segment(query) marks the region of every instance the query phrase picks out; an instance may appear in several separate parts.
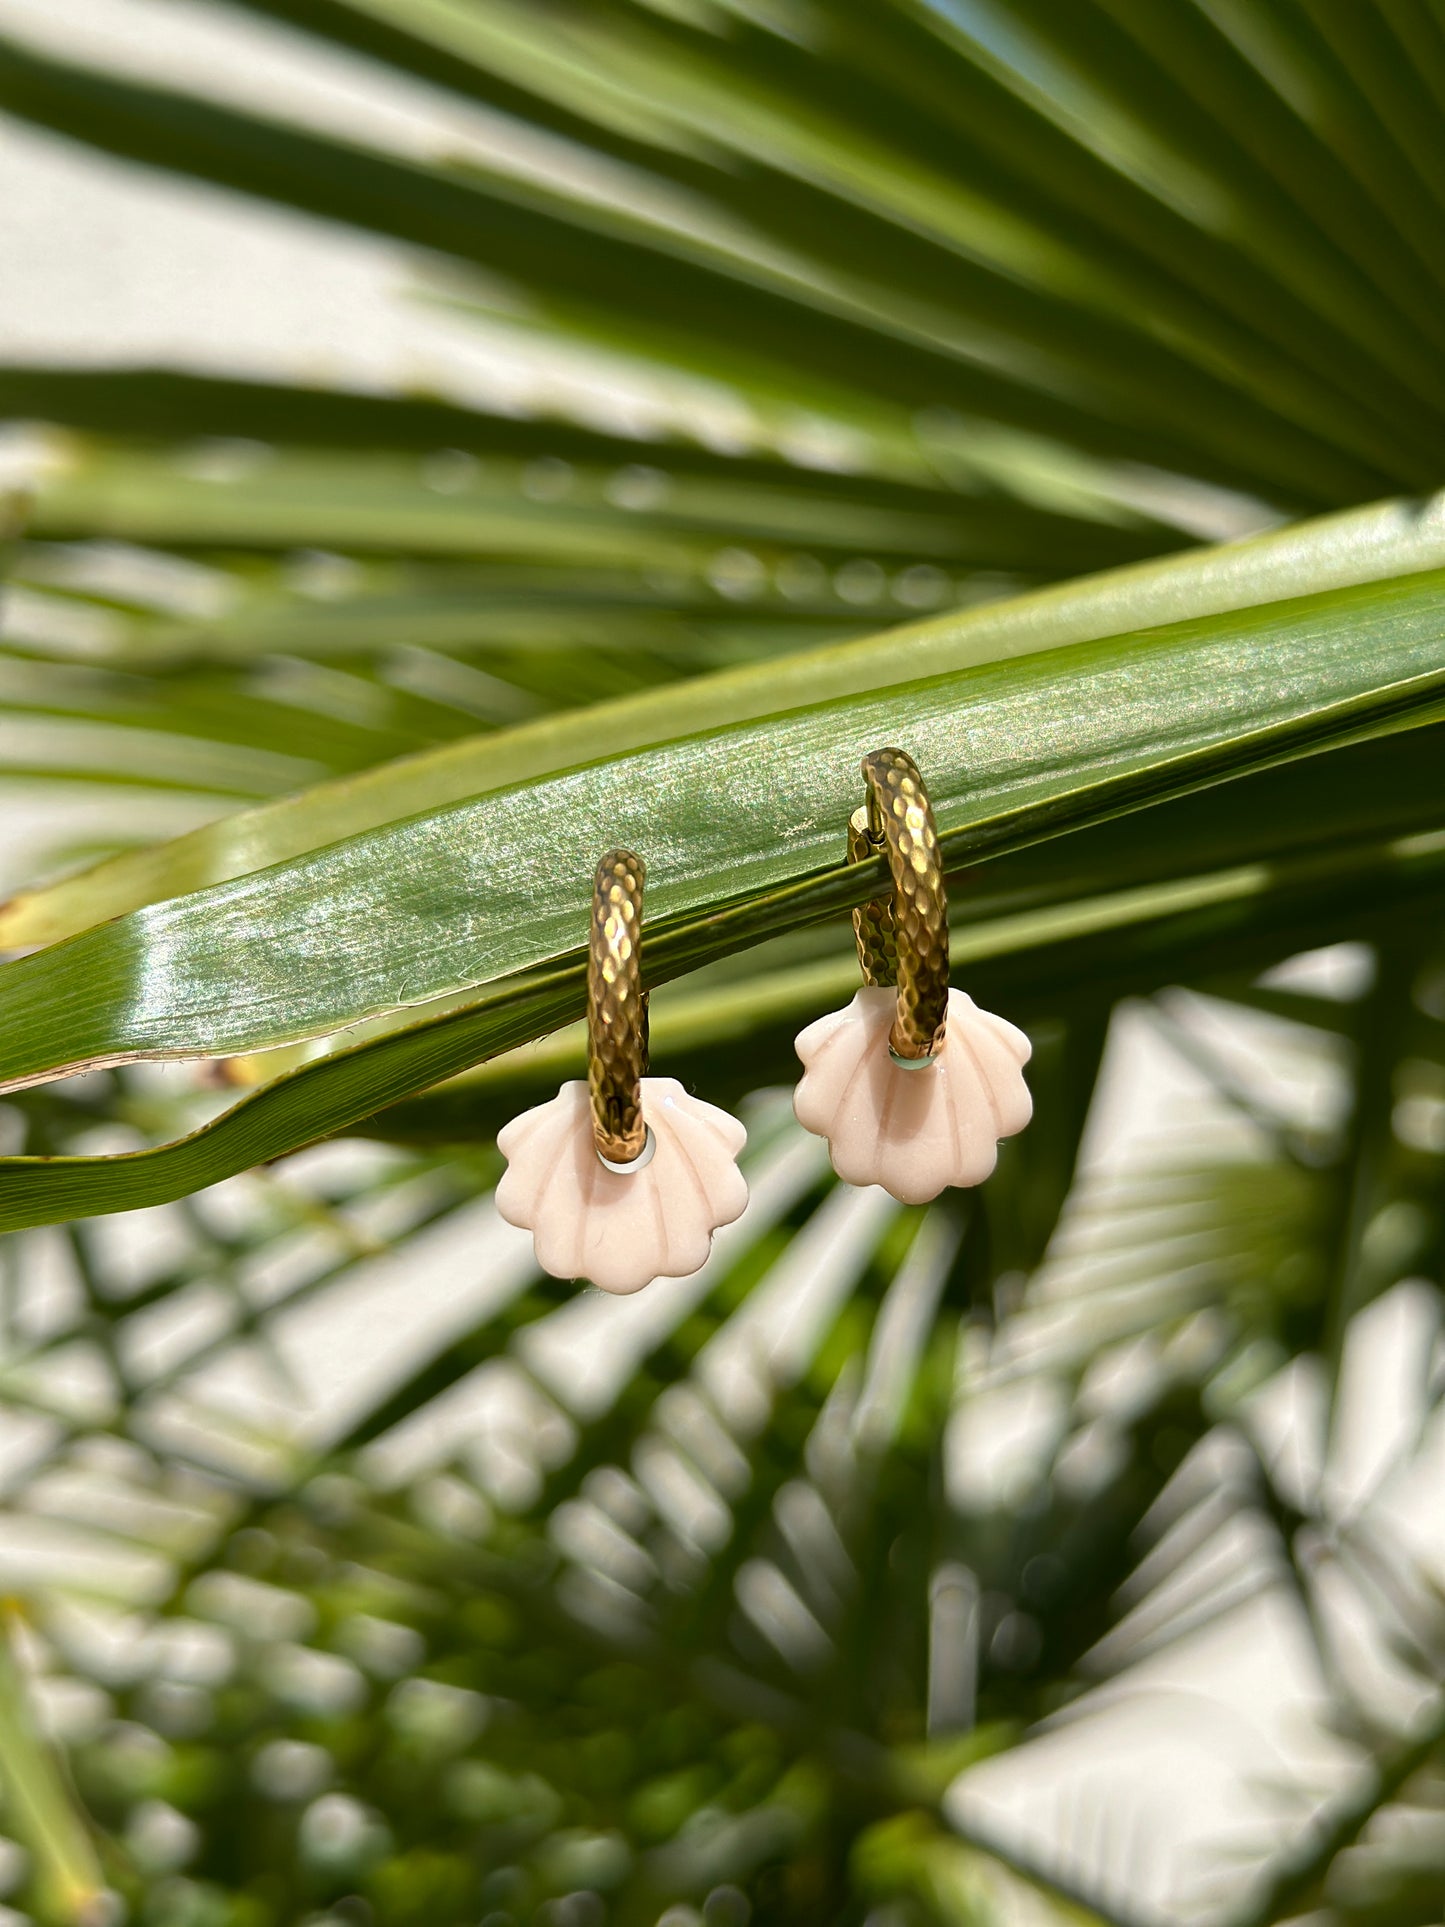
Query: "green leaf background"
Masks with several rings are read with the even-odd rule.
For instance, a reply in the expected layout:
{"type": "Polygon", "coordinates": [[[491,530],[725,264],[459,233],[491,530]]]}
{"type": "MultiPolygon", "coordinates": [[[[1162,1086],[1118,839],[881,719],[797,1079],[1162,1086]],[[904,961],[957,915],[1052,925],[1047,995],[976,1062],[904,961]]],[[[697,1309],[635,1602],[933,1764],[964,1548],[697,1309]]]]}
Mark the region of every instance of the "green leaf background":
{"type": "Polygon", "coordinates": [[[1437,1918],[1445,1644],[1438,1528],[1445,836],[1445,378],[1445,16],[1435,0],[999,0],[256,0],[224,10],[272,43],[422,94],[477,136],[403,148],[359,108],[352,126],[261,109],[219,72],[168,82],[21,23],[0,44],[0,111],[118,171],[159,171],[400,245],[455,324],[655,405],[637,434],[555,399],[528,417],[457,398],[164,366],[0,367],[0,405],[40,452],[8,533],[0,773],[31,801],[103,795],[89,836],[53,835],[0,915],[0,1329],[9,1608],[0,1653],[0,1881],[26,1919],[193,1927],[474,1920],[554,1926],[1318,1919],[1385,1927],[1437,1918]],[[1031,1031],[1036,1120],[983,1190],[917,1209],[838,1186],[788,1113],[793,1033],[857,980],[847,913],[882,877],[842,859],[863,753],[890,742],[916,756],[939,814],[958,981],[1031,1031]],[[656,1067],[745,1115],[753,1208],[698,1277],[620,1309],[538,1274],[490,1213],[500,1124],[579,1071],[588,876],[614,842],[645,853],[656,1067]],[[1316,1758],[1249,1764],[1236,1827],[1161,1869],[1148,1745],[1113,1724],[1135,1702],[1171,1735],[1159,1784],[1214,1784],[1158,1673],[1223,1637],[1258,1664],[1253,1600],[1286,1617],[1307,1680],[1316,1758]],[[135,827],[158,797],[191,826],[159,843],[135,827]],[[1390,1450],[1358,1489],[1364,1408],[1390,1450]],[[987,1444],[1033,1413],[1006,1478],[987,1444]]]}

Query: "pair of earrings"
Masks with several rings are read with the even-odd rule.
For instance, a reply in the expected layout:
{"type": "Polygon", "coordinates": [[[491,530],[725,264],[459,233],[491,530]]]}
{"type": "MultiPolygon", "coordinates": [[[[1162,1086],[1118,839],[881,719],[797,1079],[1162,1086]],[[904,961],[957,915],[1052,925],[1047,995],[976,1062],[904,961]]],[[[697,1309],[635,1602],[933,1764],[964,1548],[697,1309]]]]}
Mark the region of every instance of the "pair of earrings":
{"type": "MultiPolygon", "coordinates": [[[[805,1129],[827,1139],[834,1169],[849,1184],[880,1185],[904,1203],[926,1203],[950,1185],[977,1186],[994,1170],[998,1141],[1025,1128],[1033,1105],[1021,1071],[1032,1050],[1024,1033],[949,986],[946,900],[932,810],[921,774],[905,752],[889,747],[863,759],[867,799],[849,821],[849,861],[887,854],[893,892],[854,911],[853,921],[864,984],[847,1007],[807,1026],[795,1041],[805,1071],[793,1097],[796,1116],[805,1129]]],[[[641,986],[640,945],[644,864],[621,849],[603,857],[595,878],[588,974],[589,1074],[506,1126],[496,1142],[509,1164],[495,1195],[500,1216],[533,1234],[538,1263],[555,1277],[585,1277],[609,1293],[630,1293],[660,1276],[687,1276],[705,1263],[715,1231],[742,1215],[748,1190],[736,1162],[747,1134],[732,1116],[689,1095],[676,1080],[648,1076],[647,994],[641,986]]]]}

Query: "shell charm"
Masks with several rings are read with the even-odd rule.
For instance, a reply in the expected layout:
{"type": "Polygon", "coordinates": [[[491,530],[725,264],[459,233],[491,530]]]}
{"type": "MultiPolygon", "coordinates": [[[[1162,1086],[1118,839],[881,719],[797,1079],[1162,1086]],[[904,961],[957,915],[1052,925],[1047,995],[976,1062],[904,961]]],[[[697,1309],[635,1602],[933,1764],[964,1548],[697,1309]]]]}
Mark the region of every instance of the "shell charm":
{"type": "Polygon", "coordinates": [[[800,1032],[795,1047],[806,1070],[793,1096],[795,1115],[806,1130],[827,1139],[837,1175],[855,1186],[880,1185],[903,1203],[927,1203],[949,1186],[977,1186],[995,1170],[998,1141],[1022,1131],[1032,1116],[1032,1101],[1021,1071],[1032,1053],[1028,1036],[1004,1019],[978,1008],[967,995],[953,988],[947,992],[946,1034],[934,1060],[904,1065],[889,1052],[889,1036],[899,998],[892,987],[864,987],[846,1008],[821,1018],[800,1032]]]}
{"type": "Polygon", "coordinates": [[[595,1140],[588,1082],[565,1082],[554,1099],[517,1117],[500,1132],[496,1144],[509,1163],[494,1195],[498,1213],[510,1224],[532,1231],[538,1264],[558,1278],[584,1277],[606,1292],[625,1296],[661,1277],[684,1277],[698,1270],[708,1257],[714,1232],[742,1215],[749,1192],[736,1160],[746,1140],[745,1128],[728,1113],[692,1097],[676,1079],[645,1077],[639,1083],[650,1145],[629,1167],[604,1163],[595,1140]]]}

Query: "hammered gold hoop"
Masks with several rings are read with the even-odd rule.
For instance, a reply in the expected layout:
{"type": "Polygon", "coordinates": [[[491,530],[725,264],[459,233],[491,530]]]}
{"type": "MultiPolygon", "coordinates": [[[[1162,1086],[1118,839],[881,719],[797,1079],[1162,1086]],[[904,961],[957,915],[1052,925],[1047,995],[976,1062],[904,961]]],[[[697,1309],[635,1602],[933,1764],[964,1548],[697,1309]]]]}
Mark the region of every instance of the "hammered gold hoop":
{"type": "Polygon", "coordinates": [[[888,1040],[896,1061],[921,1067],[934,1061],[945,1036],[949,974],[947,904],[933,814],[924,780],[910,756],[895,747],[870,753],[861,763],[868,799],[849,819],[848,852],[851,863],[886,853],[894,885],[891,897],[874,899],[853,912],[853,925],[865,984],[898,988],[897,1010],[888,1040]]]}
{"type": "Polygon", "coordinates": [[[648,1068],[648,997],[641,984],[640,947],[645,864],[637,854],[621,849],[609,852],[599,863],[594,881],[588,974],[588,1077],[594,1137],[598,1154],[609,1167],[637,1167],[651,1141],[642,1111],[640,1083],[648,1068]]]}

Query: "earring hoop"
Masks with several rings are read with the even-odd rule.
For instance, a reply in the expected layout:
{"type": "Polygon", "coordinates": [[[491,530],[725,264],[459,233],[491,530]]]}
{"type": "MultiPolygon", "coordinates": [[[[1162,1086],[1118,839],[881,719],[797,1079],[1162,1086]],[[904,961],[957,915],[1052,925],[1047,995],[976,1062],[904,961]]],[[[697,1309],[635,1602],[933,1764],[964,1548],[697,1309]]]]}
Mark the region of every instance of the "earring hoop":
{"type": "Polygon", "coordinates": [[[1021,1069],[1030,1056],[1029,1038],[1007,1021],[977,1007],[965,992],[949,986],[947,906],[936,829],[925,783],[910,756],[894,747],[869,754],[862,762],[868,801],[849,818],[848,855],[852,863],[886,854],[893,888],[852,913],[864,985],[846,1008],[819,1018],[800,1032],[795,1045],[805,1071],[794,1093],[794,1114],[805,1129],[827,1139],[834,1169],[846,1183],[881,1186],[903,1203],[927,1203],[949,1186],[977,1186],[995,1169],[999,1141],[1025,1128],[1033,1106],[1021,1069]]]}
{"type": "Polygon", "coordinates": [[[618,848],[602,858],[595,872],[588,963],[588,1081],[593,1134],[598,1156],[608,1169],[617,1173],[639,1170],[651,1156],[652,1138],[643,1114],[641,1084],[649,1068],[648,994],[642,987],[640,965],[642,907],[646,868],[640,855],[618,848]]]}
{"type": "Polygon", "coordinates": [[[924,1069],[936,1062],[946,1035],[949,982],[949,945],[946,896],[933,812],[923,777],[907,752],[889,747],[868,754],[861,763],[868,799],[848,820],[848,856],[851,863],[886,853],[893,883],[890,897],[873,899],[852,912],[855,937],[865,985],[898,988],[897,1006],[888,1039],[890,1055],[901,1068],[924,1069]]]}
{"type": "Polygon", "coordinates": [[[678,1081],[649,1075],[648,998],[639,967],[645,863],[634,852],[616,848],[601,860],[594,875],[587,968],[588,1077],[565,1082],[553,1100],[529,1109],[498,1132],[497,1147],[508,1163],[495,1192],[496,1211],[506,1222],[531,1232],[537,1263],[556,1278],[585,1277],[608,1293],[633,1293],[658,1277],[689,1277],[706,1262],[714,1233],[742,1215],[748,1188],[736,1161],[747,1136],[738,1120],[692,1096],[678,1081]]]}

